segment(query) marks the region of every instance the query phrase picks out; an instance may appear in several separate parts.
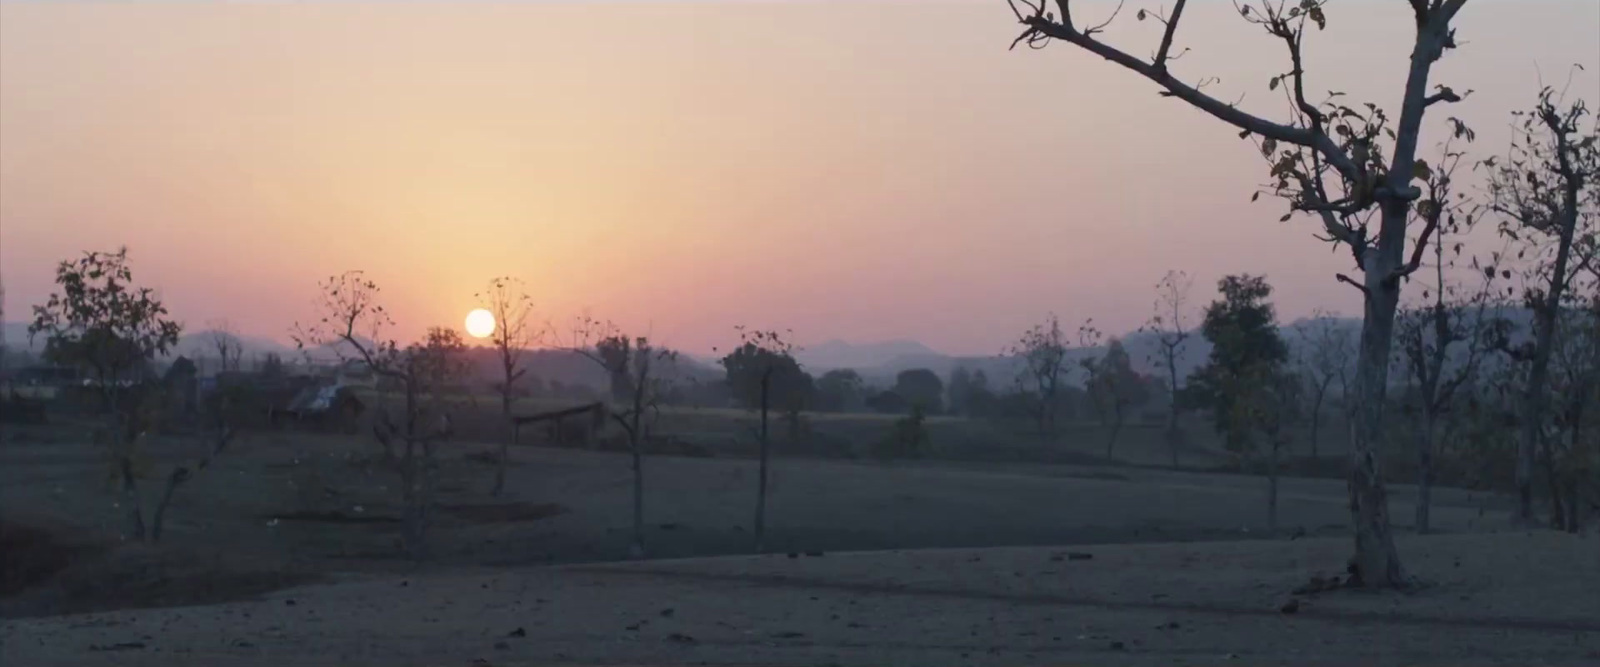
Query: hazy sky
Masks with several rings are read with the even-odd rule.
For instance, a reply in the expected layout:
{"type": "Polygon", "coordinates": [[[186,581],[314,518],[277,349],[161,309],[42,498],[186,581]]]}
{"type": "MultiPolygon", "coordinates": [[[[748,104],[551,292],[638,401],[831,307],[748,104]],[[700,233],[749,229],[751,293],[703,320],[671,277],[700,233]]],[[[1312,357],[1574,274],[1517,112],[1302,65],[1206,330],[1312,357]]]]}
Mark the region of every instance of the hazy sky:
{"type": "MultiPolygon", "coordinates": [[[[116,4],[0,2],[0,270],[12,319],[49,292],[53,264],[82,250],[129,245],[139,282],[160,288],[175,314],[193,327],[226,316],[248,333],[283,339],[293,319],[309,317],[317,279],[348,268],[367,269],[409,333],[433,323],[459,326],[478,289],[499,273],[522,277],[545,310],[562,319],[584,307],[698,353],[732,340],[732,324],[793,328],[801,340],[915,338],[949,353],[993,353],[1048,310],[1123,332],[1149,317],[1153,283],[1170,267],[1196,275],[1198,301],[1224,272],[1267,273],[1286,320],[1320,307],[1357,312],[1355,292],[1331,279],[1350,262],[1313,238],[1309,220],[1278,224],[1282,204],[1247,201],[1266,168],[1236,133],[1112,65],[1065,45],[1006,51],[1018,28],[1003,1],[962,2],[116,4]]],[[[1583,63],[1570,93],[1600,104],[1600,2],[1473,0],[1459,17],[1461,47],[1437,66],[1434,81],[1478,94],[1434,116],[1460,115],[1480,129],[1479,153],[1503,153],[1509,110],[1530,104],[1539,82],[1564,83],[1572,63],[1583,63]]],[[[1309,85],[1396,108],[1412,31],[1408,8],[1395,0],[1331,2],[1329,28],[1309,46],[1309,85]]],[[[1189,8],[1179,42],[1193,49],[1174,69],[1186,77],[1221,76],[1213,91],[1258,112],[1282,111],[1266,80],[1284,68],[1279,45],[1237,19],[1226,2],[1199,1],[1189,8]]],[[[1107,38],[1139,54],[1154,50],[1159,26],[1133,21],[1134,0],[1107,38]]]]}

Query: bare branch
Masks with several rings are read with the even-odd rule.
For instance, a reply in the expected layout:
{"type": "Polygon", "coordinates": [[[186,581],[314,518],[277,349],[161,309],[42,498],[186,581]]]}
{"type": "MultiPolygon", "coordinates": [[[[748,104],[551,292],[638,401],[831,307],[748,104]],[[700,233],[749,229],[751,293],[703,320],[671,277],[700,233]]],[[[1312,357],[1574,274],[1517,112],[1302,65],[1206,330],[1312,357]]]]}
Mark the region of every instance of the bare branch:
{"type": "MultiPolygon", "coordinates": [[[[1097,25],[1084,30],[1085,36],[1091,36],[1102,31],[1112,23],[1119,14],[1125,3],[1125,0],[1119,0],[1119,4],[1115,9],[1110,17],[1103,22],[1097,25]]],[[[1061,3],[1064,8],[1067,3],[1064,1],[1061,3]]]]}
{"type": "Polygon", "coordinates": [[[1425,217],[1425,225],[1414,246],[1411,258],[1404,264],[1396,268],[1387,279],[1396,280],[1411,275],[1419,269],[1431,235],[1437,230],[1440,215],[1435,213],[1425,217]]]}
{"type": "Polygon", "coordinates": [[[1154,68],[1158,71],[1165,72],[1176,30],[1187,0],[1177,0],[1170,18],[1166,20],[1166,25],[1161,43],[1153,63],[1154,68]]]}
{"type": "Polygon", "coordinates": [[[1454,103],[1462,101],[1463,97],[1448,87],[1441,87],[1440,91],[1424,98],[1424,106],[1428,107],[1441,102],[1454,103]]]}
{"type": "Polygon", "coordinates": [[[1342,274],[1336,274],[1336,279],[1340,282],[1348,284],[1354,287],[1363,293],[1364,296],[1370,297],[1370,291],[1366,286],[1346,275],[1341,273],[1342,274]]]}
{"type": "MultiPolygon", "coordinates": [[[[1166,95],[1176,97],[1234,127],[1282,142],[1306,147],[1316,151],[1351,182],[1360,182],[1358,165],[1343,150],[1328,137],[1310,129],[1275,122],[1245,112],[1171,76],[1168,72],[1073,28],[1068,20],[1057,22],[1043,16],[1024,17],[1023,23],[1030,27],[1024,36],[1035,33],[1071,43],[1145,77],[1163,88],[1166,95]]],[[[1060,0],[1063,11],[1068,1],[1060,0]]]]}

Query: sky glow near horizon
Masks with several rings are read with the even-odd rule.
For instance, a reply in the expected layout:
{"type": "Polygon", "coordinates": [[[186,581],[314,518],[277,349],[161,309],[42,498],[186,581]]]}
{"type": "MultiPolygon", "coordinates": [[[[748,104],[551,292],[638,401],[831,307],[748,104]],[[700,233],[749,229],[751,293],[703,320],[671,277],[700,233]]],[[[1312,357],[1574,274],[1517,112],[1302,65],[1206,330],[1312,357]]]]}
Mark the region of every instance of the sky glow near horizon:
{"type": "MultiPolygon", "coordinates": [[[[0,272],[10,321],[49,294],[54,263],[82,251],[128,245],[139,283],[159,288],[174,314],[194,329],[226,317],[245,333],[284,340],[292,322],[310,318],[318,279],[359,267],[377,281],[406,338],[433,324],[458,325],[492,276],[522,277],[542,311],[559,320],[585,310],[694,353],[736,341],[733,324],[794,330],[800,341],[910,339],[956,354],[993,354],[1048,312],[1115,332],[1135,329],[1150,316],[1155,283],[1168,268],[1192,273],[1198,307],[1224,273],[1266,273],[1285,321],[1322,309],[1358,313],[1356,293],[1332,279],[1351,262],[1314,238],[1309,218],[1278,224],[1282,203],[1248,198],[1267,173],[1261,158],[1228,127],[1156,92],[1152,84],[1067,45],[1006,51],[1018,28],[1008,9],[998,2],[654,2],[179,4],[0,3],[0,272]]],[[[1460,116],[1480,132],[1474,156],[1504,154],[1511,111],[1531,105],[1541,80],[1600,105],[1600,4],[1579,0],[1514,3],[1470,2],[1458,21],[1462,46],[1439,63],[1432,81],[1477,93],[1431,115],[1422,153],[1435,153],[1444,117],[1460,116]]],[[[1396,109],[1412,27],[1402,2],[1334,2],[1328,28],[1308,43],[1309,86],[1396,109]]],[[[1192,49],[1175,68],[1184,78],[1221,77],[1214,93],[1264,115],[1283,115],[1266,81],[1283,68],[1278,45],[1235,17],[1227,3],[1198,2],[1187,11],[1179,43],[1192,49]]],[[[1133,2],[1105,38],[1137,55],[1153,50],[1160,26],[1133,20],[1133,2]]]]}

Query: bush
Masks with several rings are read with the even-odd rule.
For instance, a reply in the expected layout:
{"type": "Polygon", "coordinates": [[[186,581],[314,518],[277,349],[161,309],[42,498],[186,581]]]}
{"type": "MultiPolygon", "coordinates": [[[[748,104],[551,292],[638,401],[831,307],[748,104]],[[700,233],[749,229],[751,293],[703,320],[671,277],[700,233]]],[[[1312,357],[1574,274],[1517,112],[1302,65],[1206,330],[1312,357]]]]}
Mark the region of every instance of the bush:
{"type": "Polygon", "coordinates": [[[892,429],[887,436],[875,442],[872,449],[875,457],[886,460],[905,458],[917,458],[926,454],[929,446],[929,435],[925,423],[925,410],[919,403],[912,406],[909,414],[895,421],[892,429]]]}

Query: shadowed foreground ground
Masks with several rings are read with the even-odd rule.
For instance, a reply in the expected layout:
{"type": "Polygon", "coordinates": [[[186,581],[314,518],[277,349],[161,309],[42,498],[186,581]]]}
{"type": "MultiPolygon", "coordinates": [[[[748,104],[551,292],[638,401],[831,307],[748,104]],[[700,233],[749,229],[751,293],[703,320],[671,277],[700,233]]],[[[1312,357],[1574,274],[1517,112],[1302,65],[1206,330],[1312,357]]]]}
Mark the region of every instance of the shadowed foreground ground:
{"type": "Polygon", "coordinates": [[[1600,550],[1595,539],[1542,532],[1404,538],[1401,547],[1407,562],[1428,584],[1408,595],[1341,591],[1296,597],[1289,593],[1313,575],[1337,573],[1349,548],[1345,539],[1043,548],[1033,547],[695,559],[602,565],[577,565],[419,578],[365,578],[279,591],[259,600],[203,607],[118,612],[13,621],[0,628],[0,663],[8,665],[488,665],[589,664],[996,665],[1062,663],[1150,665],[1292,664],[1591,665],[1600,661],[1600,550]],[[1281,611],[1292,598],[1299,601],[1294,614],[1281,611]]]}

